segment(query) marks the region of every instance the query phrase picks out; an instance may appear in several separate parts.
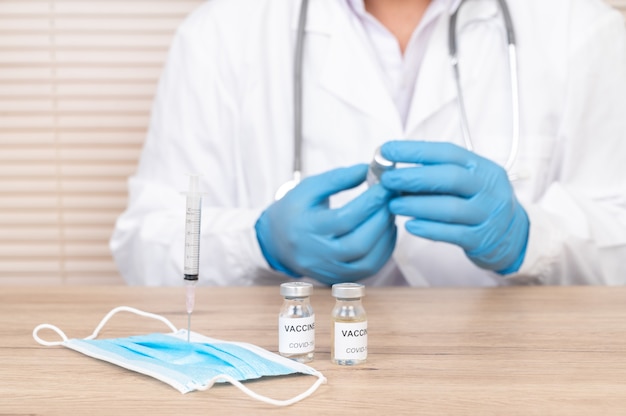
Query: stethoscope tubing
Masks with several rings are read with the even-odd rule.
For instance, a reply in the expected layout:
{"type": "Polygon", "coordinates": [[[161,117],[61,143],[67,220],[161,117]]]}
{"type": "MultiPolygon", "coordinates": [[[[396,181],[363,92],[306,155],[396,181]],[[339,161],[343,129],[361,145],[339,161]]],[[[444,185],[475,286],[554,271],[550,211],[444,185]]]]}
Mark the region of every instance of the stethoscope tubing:
{"type": "Polygon", "coordinates": [[[300,174],[302,169],[302,162],[303,108],[303,62],[305,29],[308,11],[308,4],[309,0],[302,0],[299,16],[295,50],[294,69],[294,162],[293,171],[300,174]]]}
{"type": "MultiPolygon", "coordinates": [[[[303,115],[303,70],[305,29],[307,18],[309,0],[302,0],[300,7],[295,47],[293,84],[294,88],[294,142],[292,178],[277,191],[276,199],[280,199],[286,191],[292,188],[300,181],[302,172],[303,115]]],[[[506,0],[497,0],[503,15],[507,39],[510,82],[511,86],[512,122],[512,133],[511,148],[504,167],[511,181],[518,179],[517,175],[511,172],[518,155],[520,136],[520,113],[519,84],[516,40],[514,26],[506,0]]],[[[455,83],[461,123],[461,129],[465,147],[470,151],[475,151],[470,130],[460,76],[458,53],[457,20],[460,9],[467,0],[462,0],[458,7],[450,17],[448,39],[449,52],[455,83]]]]}
{"type": "MultiPolygon", "coordinates": [[[[511,181],[519,179],[517,175],[512,172],[519,151],[520,131],[520,107],[517,50],[515,31],[509,8],[506,0],[497,0],[502,13],[505,26],[507,42],[507,49],[511,95],[512,127],[512,133],[511,146],[507,160],[503,166],[511,181]]],[[[465,146],[469,151],[474,151],[474,147],[466,110],[464,95],[462,89],[460,76],[458,52],[457,23],[458,14],[466,0],[462,0],[458,7],[450,17],[448,38],[449,54],[455,82],[461,123],[461,130],[465,146]]]]}
{"type": "Polygon", "coordinates": [[[302,0],[299,13],[294,59],[293,84],[293,111],[294,129],[293,134],[294,140],[292,178],[280,186],[275,193],[274,197],[275,201],[280,199],[300,182],[302,174],[302,154],[303,132],[303,78],[304,44],[305,30],[308,11],[308,0],[302,0]]]}

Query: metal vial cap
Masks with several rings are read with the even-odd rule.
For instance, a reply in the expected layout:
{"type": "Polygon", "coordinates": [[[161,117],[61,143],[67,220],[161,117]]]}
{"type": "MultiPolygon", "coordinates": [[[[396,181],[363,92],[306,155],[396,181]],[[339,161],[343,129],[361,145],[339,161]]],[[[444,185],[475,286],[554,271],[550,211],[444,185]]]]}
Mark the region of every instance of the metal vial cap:
{"type": "Polygon", "coordinates": [[[313,286],[311,283],[303,282],[287,282],[280,285],[280,295],[287,297],[306,297],[310,296],[313,290],[313,286]]]}
{"type": "Polygon", "coordinates": [[[376,148],[372,163],[382,171],[389,170],[395,166],[395,163],[389,160],[382,156],[380,147],[376,148]]]}
{"type": "Polygon", "coordinates": [[[376,150],[373,158],[369,165],[368,176],[367,180],[369,185],[379,182],[383,173],[387,171],[391,170],[395,168],[395,163],[387,159],[382,156],[380,146],[376,150]]]}
{"type": "Polygon", "coordinates": [[[355,283],[340,283],[332,285],[332,296],[339,298],[347,299],[360,298],[365,295],[365,286],[361,284],[355,283]]]}

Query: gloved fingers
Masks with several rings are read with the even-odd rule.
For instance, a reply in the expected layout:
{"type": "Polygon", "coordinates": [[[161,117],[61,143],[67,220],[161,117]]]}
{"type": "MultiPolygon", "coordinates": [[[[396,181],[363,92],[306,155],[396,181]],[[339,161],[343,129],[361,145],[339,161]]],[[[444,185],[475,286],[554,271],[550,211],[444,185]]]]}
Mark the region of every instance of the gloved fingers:
{"type": "Polygon", "coordinates": [[[348,264],[327,258],[323,262],[313,267],[311,267],[305,275],[315,279],[325,284],[330,285],[336,283],[356,281],[367,276],[367,274],[361,271],[349,268],[348,264]]]}
{"type": "Polygon", "coordinates": [[[423,168],[429,168],[422,171],[416,169],[405,173],[403,168],[393,170],[382,175],[383,184],[393,190],[402,191],[407,188],[406,192],[429,191],[429,185],[433,192],[469,196],[482,191],[488,191],[497,188],[511,187],[506,171],[496,163],[452,143],[415,141],[392,141],[382,145],[381,152],[383,156],[396,163],[406,163],[419,164],[423,168]],[[452,170],[453,165],[463,169],[452,170]],[[415,186],[415,191],[410,191],[410,186],[415,186]],[[440,184],[435,182],[442,177],[440,184]],[[429,179],[436,183],[428,183],[429,179]],[[445,169],[451,169],[448,173],[445,169]],[[397,182],[395,184],[387,181],[397,182]],[[406,174],[406,178],[401,177],[406,174]]]}
{"type": "Polygon", "coordinates": [[[417,219],[406,221],[405,227],[408,232],[415,235],[429,240],[445,242],[459,246],[466,251],[474,250],[480,246],[481,239],[475,227],[466,225],[454,224],[432,221],[428,221],[417,219]]]}
{"type": "Polygon", "coordinates": [[[306,206],[311,206],[326,202],[330,196],[345,190],[353,188],[361,184],[365,180],[368,168],[366,164],[360,164],[347,167],[342,167],[304,178],[295,188],[288,192],[285,196],[289,202],[296,201],[304,202],[306,206]]]}
{"type": "Polygon", "coordinates": [[[411,217],[424,221],[448,223],[453,224],[478,225],[485,221],[491,213],[476,204],[471,200],[454,196],[446,195],[409,195],[397,197],[391,200],[389,204],[389,209],[393,214],[411,217]]]}
{"type": "Polygon", "coordinates": [[[320,210],[315,216],[316,232],[320,234],[328,234],[338,237],[351,232],[362,224],[378,211],[382,209],[386,210],[387,204],[392,195],[389,191],[379,184],[377,184],[369,188],[352,200],[341,207],[329,210],[320,210]]]}
{"type": "Polygon", "coordinates": [[[349,278],[345,276],[331,273],[324,272],[319,274],[310,276],[309,277],[313,278],[323,284],[330,286],[337,283],[355,282],[361,279],[360,277],[349,278]]]}
{"type": "Polygon", "coordinates": [[[398,168],[384,173],[381,179],[381,184],[389,190],[398,193],[429,194],[445,194],[466,197],[472,196],[481,190],[482,186],[482,180],[475,175],[469,170],[459,165],[451,164],[440,164],[436,165],[425,165],[413,167],[398,168]]]}
{"type": "Polygon", "coordinates": [[[397,236],[397,231],[395,226],[386,232],[379,238],[371,249],[365,256],[348,262],[344,262],[337,260],[330,261],[322,267],[316,269],[314,278],[326,284],[332,284],[342,282],[351,282],[366,278],[375,274],[384,266],[391,256],[394,249],[397,236]]]}
{"type": "Polygon", "coordinates": [[[400,141],[390,141],[384,144],[381,148],[381,155],[392,162],[401,163],[411,163],[428,165],[435,164],[453,164],[468,168],[476,164],[477,155],[457,145],[447,142],[434,142],[406,140],[400,141]]]}
{"type": "Polygon", "coordinates": [[[346,264],[346,275],[351,276],[355,276],[359,275],[363,278],[371,276],[375,274],[384,266],[391,256],[395,247],[397,236],[397,228],[394,226],[387,230],[375,243],[368,253],[362,257],[346,264]]]}
{"type": "Polygon", "coordinates": [[[467,256],[476,264],[480,267],[490,269],[502,274],[506,274],[516,272],[519,268],[524,260],[528,238],[528,230],[529,224],[527,215],[522,206],[518,205],[515,213],[497,226],[491,226],[483,230],[483,235],[481,245],[471,250],[466,250],[467,256]]]}
{"type": "Polygon", "coordinates": [[[332,240],[332,245],[331,252],[335,253],[332,257],[338,261],[347,263],[362,258],[370,253],[375,245],[388,234],[392,233],[395,228],[395,217],[391,215],[388,209],[386,207],[376,212],[364,222],[350,232],[332,240]]]}

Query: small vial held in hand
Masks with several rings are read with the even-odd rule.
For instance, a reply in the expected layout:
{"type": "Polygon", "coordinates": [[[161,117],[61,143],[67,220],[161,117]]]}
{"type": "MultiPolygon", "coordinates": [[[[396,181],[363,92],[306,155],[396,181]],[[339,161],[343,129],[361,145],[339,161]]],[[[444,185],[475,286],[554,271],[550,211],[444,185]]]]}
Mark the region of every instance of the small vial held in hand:
{"type": "Polygon", "coordinates": [[[395,162],[392,162],[382,156],[380,147],[378,147],[375,152],[373,159],[370,163],[367,175],[367,184],[371,186],[380,182],[380,178],[384,172],[391,170],[395,168],[395,162]]]}
{"type": "Polygon", "coordinates": [[[310,362],[314,359],[315,337],[315,316],[309,298],[313,289],[313,285],[306,282],[287,282],[280,285],[280,293],[285,298],[279,314],[279,354],[283,356],[302,363],[310,362]]]}
{"type": "Polygon", "coordinates": [[[365,295],[364,291],[365,287],[361,284],[355,283],[341,283],[332,286],[332,294],[336,299],[336,303],[332,312],[331,343],[331,361],[336,364],[341,365],[355,365],[365,363],[367,358],[368,342],[367,323],[367,316],[360,299],[365,295]]]}

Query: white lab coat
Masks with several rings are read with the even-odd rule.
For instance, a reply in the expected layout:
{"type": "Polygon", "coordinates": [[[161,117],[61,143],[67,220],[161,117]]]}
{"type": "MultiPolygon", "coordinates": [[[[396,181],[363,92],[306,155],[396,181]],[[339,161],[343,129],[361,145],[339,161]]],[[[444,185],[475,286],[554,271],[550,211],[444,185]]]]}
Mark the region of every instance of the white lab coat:
{"type": "MultiPolygon", "coordinates": [[[[277,188],[292,176],[293,144],[293,54],[299,1],[289,0],[210,0],[193,13],[178,30],[158,90],[149,131],[137,172],[129,181],[129,206],[118,220],[110,245],[120,271],[129,284],[164,285],[182,284],[185,198],[189,173],[202,173],[203,206],[200,272],[201,283],[219,285],[278,284],[288,277],[271,271],[258,246],[253,224],[270,203],[277,188]]],[[[509,0],[517,34],[521,99],[521,143],[515,170],[527,178],[514,183],[516,194],[530,216],[530,233],[525,260],[518,273],[503,277],[475,267],[458,247],[418,238],[406,232],[399,217],[399,237],[393,259],[376,275],[365,281],[372,286],[389,284],[486,286],[506,284],[623,284],[626,280],[626,109],[626,38],[622,17],[597,0],[509,0]]],[[[447,47],[448,17],[439,19],[419,74],[408,119],[405,127],[381,77],[381,70],[371,48],[356,35],[358,28],[341,0],[311,0],[306,35],[304,86],[304,176],[341,166],[369,162],[376,147],[389,139],[442,140],[462,144],[458,109],[447,47]]],[[[509,74],[502,20],[494,0],[474,0],[465,5],[458,23],[462,83],[476,152],[504,164],[511,144],[511,115],[509,74]]],[[[354,195],[344,192],[332,202],[338,205],[354,195]]]]}

